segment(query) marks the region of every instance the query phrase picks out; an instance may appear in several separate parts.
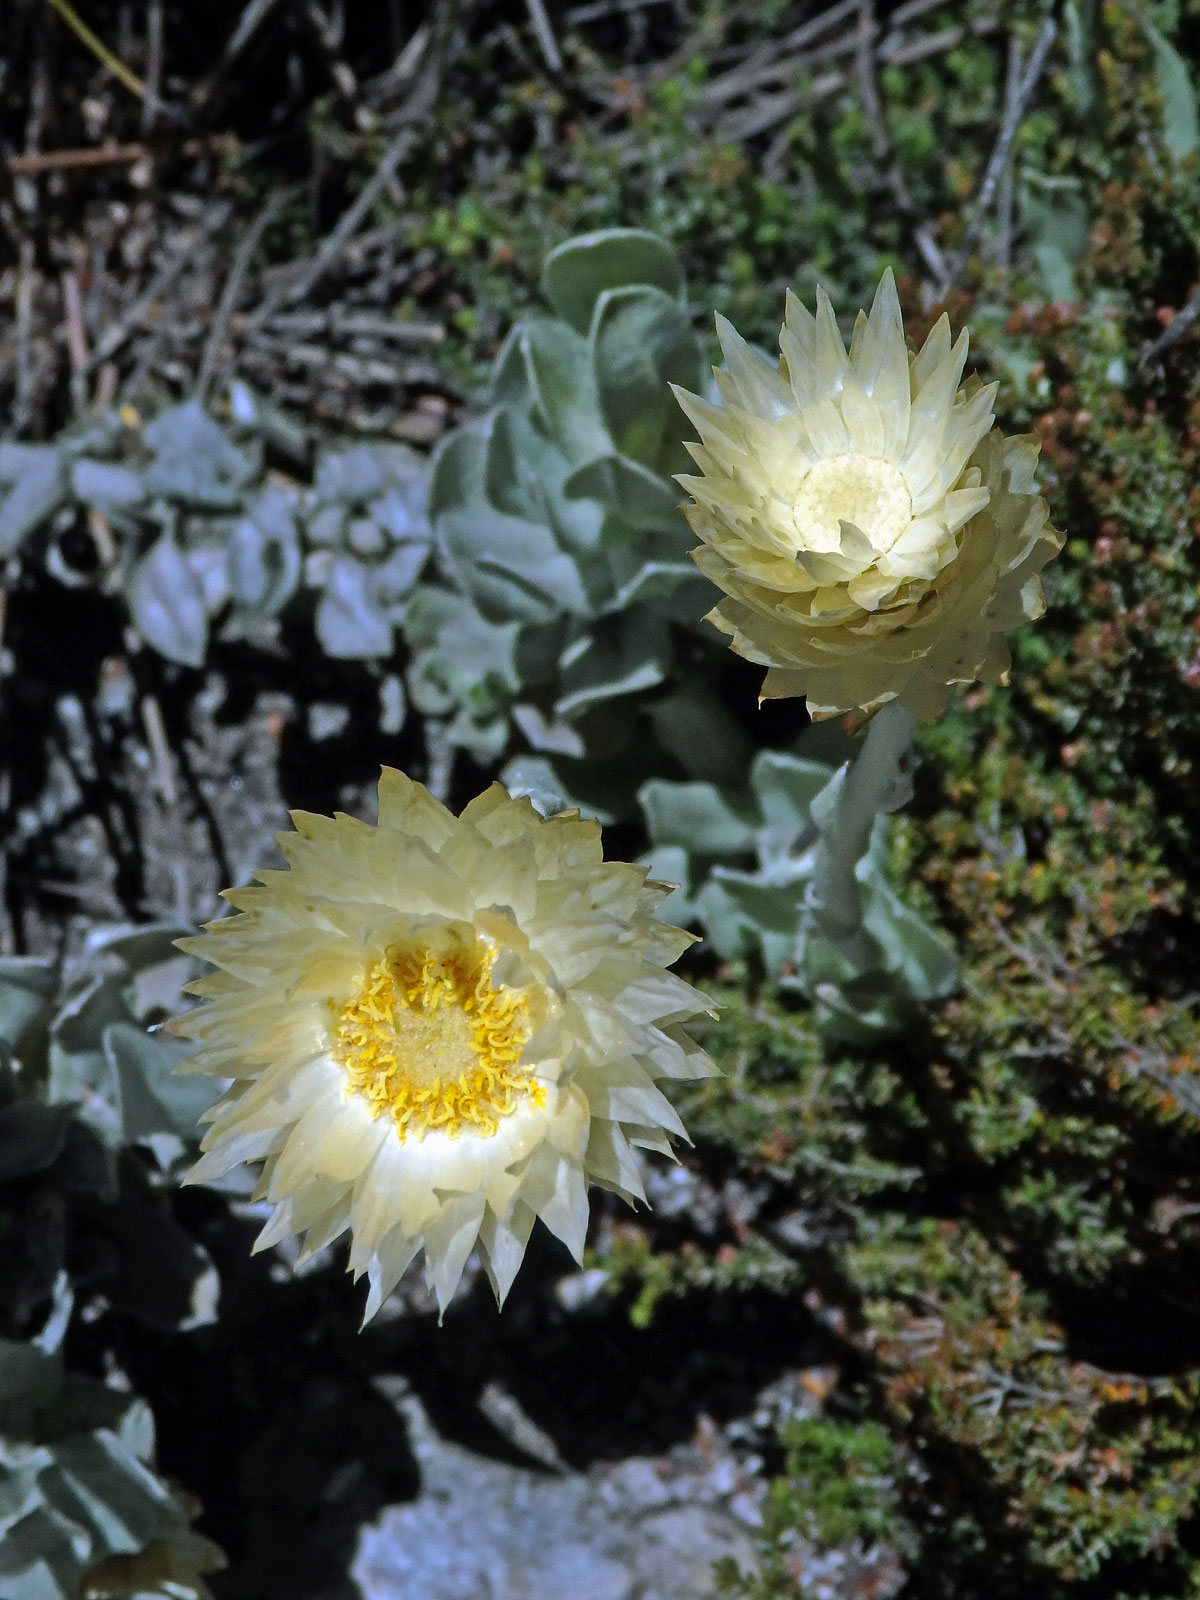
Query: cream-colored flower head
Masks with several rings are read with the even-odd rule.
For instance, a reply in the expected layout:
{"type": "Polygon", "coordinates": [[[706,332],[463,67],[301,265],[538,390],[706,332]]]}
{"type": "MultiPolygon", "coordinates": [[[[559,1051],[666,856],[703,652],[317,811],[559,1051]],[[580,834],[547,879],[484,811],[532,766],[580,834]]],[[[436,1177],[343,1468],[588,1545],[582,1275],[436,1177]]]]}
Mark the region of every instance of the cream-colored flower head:
{"type": "Polygon", "coordinates": [[[717,327],[727,369],[716,373],[721,405],[676,389],[679,402],[700,433],[702,443],[688,447],[702,474],[677,480],[694,497],[686,515],[703,544],[693,558],[725,595],[707,619],[733,637],[733,650],[768,667],[762,697],[804,695],[815,718],[858,709],[870,711],[893,699],[929,720],[942,713],[954,683],[1006,681],[1009,657],[1003,631],[1041,614],[1045,604],[1037,574],[1062,544],[1032,483],[1039,447],[1034,437],[1004,439],[993,426],[994,384],[961,383],[968,345],[965,329],[954,344],[944,315],[918,352],[909,352],[891,270],[880,281],[869,317],[860,311],[847,353],[828,297],[818,290],[815,318],[788,292],[778,369],[718,316],[717,327]]]}
{"type": "Polygon", "coordinates": [[[707,1076],[715,1069],[681,1025],[711,1007],[705,996],[664,970],[694,938],[653,915],[669,888],[646,881],[645,868],[603,861],[599,825],[572,812],[545,818],[495,784],[455,818],[419,784],[388,768],[379,781],[379,825],[294,812],[295,833],[279,838],[290,870],[259,872],[255,885],[226,894],[239,912],[181,946],[222,969],[191,986],[209,1002],[176,1020],[175,1030],[200,1042],[184,1069],[233,1079],[214,1109],[192,1181],[217,1179],[242,1161],[264,1162],[257,1193],[274,1207],[256,1249],[303,1232],[303,1260],[350,1228],[350,1269],[369,1275],[369,1319],[422,1248],[429,1282],[444,1309],[476,1245],[501,1303],[513,1281],[537,1216],[580,1258],[588,1221],[587,1182],[644,1200],[633,1145],[670,1153],[670,1135],[687,1135],[655,1080],[707,1076]]]}

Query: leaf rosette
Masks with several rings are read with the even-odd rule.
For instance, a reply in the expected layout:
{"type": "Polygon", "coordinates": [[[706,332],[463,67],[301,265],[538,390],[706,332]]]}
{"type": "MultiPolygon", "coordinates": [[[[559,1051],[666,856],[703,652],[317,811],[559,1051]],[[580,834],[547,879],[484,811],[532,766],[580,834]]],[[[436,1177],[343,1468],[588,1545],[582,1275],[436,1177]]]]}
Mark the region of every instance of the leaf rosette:
{"type": "Polygon", "coordinates": [[[554,315],[533,314],[513,328],[497,358],[485,412],[444,440],[433,465],[430,502],[441,570],[456,598],[419,590],[405,625],[416,655],[409,676],[413,702],[430,714],[453,715],[451,738],[493,758],[507,749],[514,722],[533,749],[571,758],[628,735],[629,716],[606,717],[618,702],[660,690],[673,675],[676,650],[674,624],[698,622],[705,589],[687,560],[687,532],[671,477],[682,461],[668,384],[698,382],[701,364],[678,263],[665,242],[639,230],[610,230],[573,239],[548,256],[541,287],[554,315]]]}

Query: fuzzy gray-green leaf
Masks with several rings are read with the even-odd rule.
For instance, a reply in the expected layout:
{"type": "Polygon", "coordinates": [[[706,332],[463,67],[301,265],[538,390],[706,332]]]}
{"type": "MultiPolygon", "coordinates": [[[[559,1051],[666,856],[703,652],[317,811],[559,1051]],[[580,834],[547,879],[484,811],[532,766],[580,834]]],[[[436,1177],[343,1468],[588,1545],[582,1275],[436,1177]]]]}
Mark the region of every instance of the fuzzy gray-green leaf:
{"type": "Polygon", "coordinates": [[[669,387],[672,382],[694,390],[700,383],[700,350],[685,307],[660,289],[643,287],[605,291],[596,303],[590,333],[590,345],[601,415],[619,452],[661,473],[669,474],[685,462],[680,414],[669,387]]]}
{"type": "Polygon", "coordinates": [[[546,433],[573,461],[583,461],[610,451],[613,443],[605,429],[603,411],[597,392],[597,371],[588,342],[561,323],[538,317],[522,325],[520,347],[528,368],[538,420],[546,433]]]}
{"type": "Polygon", "coordinates": [[[144,475],[146,492],[182,502],[194,509],[235,510],[241,489],[253,475],[253,463],[231,443],[222,430],[197,401],[189,401],[161,412],[144,430],[143,437],[154,456],[144,475]]]}
{"type": "Polygon", "coordinates": [[[164,1132],[173,1133],[186,1140],[199,1140],[199,1115],[210,1107],[215,1097],[212,1083],[204,1078],[177,1075],[175,1069],[191,1052],[190,1047],[161,1033],[152,1034],[133,1024],[116,1022],[104,1029],[103,1048],[115,1075],[120,1092],[124,1138],[133,1140],[164,1132]]]}
{"type": "Polygon", "coordinates": [[[1163,109],[1163,138],[1169,152],[1177,160],[1184,160],[1200,148],[1200,106],[1187,61],[1155,25],[1143,7],[1138,7],[1138,19],[1153,52],[1155,63],[1155,84],[1163,109]]]}
{"type": "Polygon", "coordinates": [[[208,618],[203,589],[191,565],[170,532],[162,535],[135,568],[127,589],[127,598],[135,625],[148,644],[166,658],[187,666],[198,667],[204,664],[208,640],[208,618]]]}
{"type": "Polygon", "coordinates": [[[314,624],[318,639],[327,654],[337,659],[372,659],[391,655],[393,639],[392,624],[381,608],[375,593],[372,570],[350,555],[334,558],[316,613],[314,624]]]}
{"type": "Polygon", "coordinates": [[[678,300],[682,297],[684,285],[682,271],[671,247],[658,236],[645,230],[616,228],[597,231],[569,240],[552,251],[546,259],[540,284],[543,295],[566,322],[582,334],[587,334],[596,300],[603,291],[631,285],[652,285],[678,300]]]}
{"type": "Polygon", "coordinates": [[[48,1017],[51,1003],[57,984],[57,976],[53,963],[29,957],[0,957],[0,1042],[10,1050],[15,1048],[22,1037],[33,1024],[48,1017]]]}
{"type": "Polygon", "coordinates": [[[12,483],[7,494],[0,498],[0,557],[6,557],[14,552],[28,536],[44,523],[67,497],[67,483],[62,454],[56,447],[6,445],[0,476],[12,483]]]}
{"type": "Polygon", "coordinates": [[[443,512],[437,523],[444,550],[464,586],[484,615],[498,622],[509,619],[543,623],[561,612],[587,612],[590,608],[577,565],[559,549],[549,529],[543,523],[510,517],[496,510],[443,512]]]}
{"type": "Polygon", "coordinates": [[[645,611],[624,613],[615,619],[616,626],[592,631],[589,635],[582,636],[562,655],[561,693],[555,707],[556,714],[570,721],[600,701],[631,695],[657,686],[664,680],[669,667],[671,652],[669,631],[664,621],[645,611]]]}
{"type": "Polygon", "coordinates": [[[921,1003],[943,998],[953,992],[958,982],[959,964],[956,954],[945,938],[932,928],[913,910],[902,902],[878,872],[874,872],[867,896],[863,924],[882,950],[888,972],[898,980],[906,997],[921,1003]]]}
{"type": "Polygon", "coordinates": [[[231,594],[236,605],[247,611],[264,615],[276,615],[296,590],[300,580],[301,560],[299,537],[291,498],[279,490],[267,489],[258,499],[248,515],[237,522],[228,540],[228,572],[231,594]]]}
{"type": "Polygon", "coordinates": [[[588,462],[571,473],[564,483],[564,493],[571,498],[588,498],[600,501],[633,527],[683,532],[683,519],[679,508],[680,496],[678,488],[668,479],[652,472],[641,463],[619,455],[607,455],[588,462]]]}
{"type": "Polygon", "coordinates": [[[678,844],[697,854],[721,856],[735,855],[753,848],[756,820],[752,808],[709,783],[652,780],[641,787],[638,797],[646,817],[648,832],[654,844],[678,844]]]}
{"type": "Polygon", "coordinates": [[[741,783],[752,758],[753,746],[724,700],[702,678],[686,678],[670,693],[657,699],[646,708],[659,742],[691,778],[719,785],[737,785],[741,783]]]}

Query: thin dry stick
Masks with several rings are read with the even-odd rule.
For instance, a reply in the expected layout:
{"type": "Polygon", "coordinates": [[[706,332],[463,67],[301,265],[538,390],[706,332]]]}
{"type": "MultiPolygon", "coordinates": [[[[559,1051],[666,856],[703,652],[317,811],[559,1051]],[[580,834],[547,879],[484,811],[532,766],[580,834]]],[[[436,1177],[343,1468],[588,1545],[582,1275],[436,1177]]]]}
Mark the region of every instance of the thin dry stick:
{"type": "MultiPolygon", "coordinates": [[[[1014,213],[1014,194],[1013,165],[1011,160],[1006,166],[1001,180],[997,203],[997,213],[999,225],[999,237],[997,243],[997,263],[1005,273],[1009,270],[1011,259],[1014,213]]],[[[1019,37],[1013,32],[1008,39],[1008,60],[1006,74],[1005,119],[1012,115],[1023,69],[1023,51],[1019,37]]]]}
{"type": "Polygon", "coordinates": [[[860,91],[869,125],[873,151],[877,161],[884,162],[891,158],[891,143],[875,79],[873,42],[876,30],[872,0],[858,0],[859,21],[856,31],[856,52],[860,91]]]}
{"type": "MultiPolygon", "coordinates": [[[[837,70],[815,79],[805,86],[762,100],[713,125],[717,137],[732,144],[737,144],[766,132],[793,116],[807,104],[821,100],[845,87],[846,75],[837,70]]],[[[689,158],[684,157],[667,166],[667,172],[682,169],[689,158]]]]}
{"type": "Polygon", "coordinates": [[[15,300],[16,359],[14,404],[11,420],[12,431],[19,434],[29,422],[32,411],[33,373],[31,360],[33,282],[35,259],[35,247],[32,239],[23,238],[20,245],[15,300]]]}
{"type": "Polygon", "coordinates": [[[147,313],[184,270],[193,257],[197,238],[193,232],[158,271],[146,289],[120,319],[106,330],[87,362],[88,373],[110,359],[125,342],[147,313]]]}
{"type": "MultiPolygon", "coordinates": [[[[42,152],[30,151],[7,158],[8,170],[15,176],[137,162],[149,153],[145,144],[133,144],[75,148],[42,152]]],[[[189,158],[220,148],[225,141],[225,135],[215,134],[201,138],[184,140],[179,147],[180,154],[189,158]]]]}
{"type": "MultiPolygon", "coordinates": [[[[735,143],[768,131],[806,106],[840,92],[846,87],[847,77],[842,70],[834,70],[786,92],[763,98],[723,119],[703,120],[702,126],[713,129],[719,138],[735,143]]],[[[955,48],[969,33],[981,37],[996,30],[999,25],[995,19],[984,17],[972,23],[969,28],[958,27],[947,29],[906,45],[892,47],[880,53],[879,60],[886,66],[901,65],[955,48]]],[[[646,143],[627,136],[618,145],[629,162],[643,159],[649,148],[646,143]]],[[[684,169],[688,158],[677,158],[663,168],[667,176],[684,169]]],[[[629,102],[624,98],[611,104],[608,112],[623,108],[629,102]]]]}
{"type": "Polygon", "coordinates": [[[41,152],[10,157],[7,164],[10,172],[15,175],[30,174],[132,163],[142,158],[147,153],[143,144],[131,144],[41,152]]]}
{"type": "Polygon", "coordinates": [[[142,82],[92,31],[81,19],[67,0],[48,0],[53,8],[62,18],[82,43],[119,82],[140,99],[146,99],[146,89],[142,82]]]}
{"type": "Polygon", "coordinates": [[[246,339],[249,347],[272,354],[294,366],[306,366],[344,374],[353,381],[364,384],[392,384],[406,376],[409,366],[395,357],[384,360],[377,357],[361,356],[323,346],[275,338],[261,332],[251,332],[246,339]]]}
{"type": "Polygon", "coordinates": [[[738,65],[713,80],[702,93],[701,100],[706,105],[720,104],[758,87],[762,84],[800,71],[807,65],[815,64],[838,54],[853,53],[855,46],[853,38],[840,39],[804,52],[802,47],[824,34],[836,23],[854,14],[859,8],[859,0],[839,0],[838,4],[795,30],[786,37],[761,48],[738,65]],[[796,55],[788,55],[792,51],[801,52],[796,55]]]}
{"type": "MultiPolygon", "coordinates": [[[[268,319],[267,328],[279,333],[306,336],[323,333],[333,338],[364,337],[403,343],[436,344],[445,341],[445,326],[437,323],[414,323],[398,322],[387,316],[341,312],[336,306],[327,311],[299,312],[278,312],[268,319]]],[[[244,319],[233,318],[234,329],[245,325],[244,319]]]]}
{"type": "Polygon", "coordinates": [[[212,381],[221,347],[228,331],[247,272],[267,228],[292,190],[275,192],[250,226],[238,248],[211,323],[195,385],[196,398],[203,400],[212,381]]]}
{"type": "Polygon", "coordinates": [[[573,8],[568,12],[565,19],[569,27],[577,27],[589,22],[599,20],[616,15],[630,15],[644,10],[655,4],[670,4],[672,0],[596,0],[596,2],[573,8]]]}
{"type": "Polygon", "coordinates": [[[897,7],[890,15],[888,19],[889,23],[892,27],[898,27],[944,4],[944,0],[909,0],[906,4],[897,7]]]}
{"type": "MultiPolygon", "coordinates": [[[[711,93],[704,96],[701,102],[706,111],[713,112],[718,105],[736,100],[742,101],[771,85],[790,85],[801,75],[846,56],[853,56],[857,49],[857,28],[838,38],[789,55],[774,55],[752,73],[747,73],[749,62],[713,82],[711,93]]],[[[854,10],[858,10],[859,0],[854,0],[854,10]]]]}
{"type": "Polygon", "coordinates": [[[1000,23],[996,17],[980,16],[967,25],[955,26],[918,37],[907,44],[899,45],[886,52],[884,58],[888,65],[899,66],[909,65],[956,48],[970,36],[983,37],[998,30],[1000,23]]]}
{"type": "MultiPolygon", "coordinates": [[[[30,76],[30,87],[24,135],[24,152],[28,157],[40,154],[43,136],[51,115],[50,67],[48,61],[50,28],[38,28],[36,32],[36,56],[30,76]]],[[[19,181],[13,185],[13,198],[31,225],[21,230],[35,233],[41,198],[40,185],[27,181],[19,181]]]]}
{"type": "Polygon", "coordinates": [[[208,101],[232,64],[241,53],[279,0],[250,0],[240,17],[237,25],[227,41],[219,60],[207,79],[198,84],[191,94],[194,104],[203,105],[208,101]]]}
{"type": "MultiPolygon", "coordinates": [[[[304,298],[340,256],[351,239],[371,211],[412,146],[415,136],[413,126],[406,122],[389,146],[371,178],[323,242],[309,266],[297,282],[290,287],[282,297],[282,304],[292,304],[304,298]]],[[[280,302],[264,302],[263,316],[277,307],[280,302]]]]}
{"type": "Polygon", "coordinates": [[[1200,317],[1200,290],[1197,289],[1158,337],[1144,347],[1138,357],[1137,366],[1144,369],[1157,363],[1166,352],[1183,337],[1188,330],[1200,317]]]}
{"type": "Polygon", "coordinates": [[[309,266],[295,283],[277,297],[265,299],[253,322],[258,326],[281,305],[294,304],[308,294],[344,250],[389,184],[415,140],[414,124],[433,107],[439,93],[450,40],[457,18],[458,0],[444,0],[429,47],[429,66],[402,113],[400,130],[385,152],[372,177],[323,242],[309,266]]]}
{"type": "Polygon", "coordinates": [[[857,67],[861,98],[870,128],[874,155],[886,173],[897,206],[911,227],[914,240],[928,269],[938,279],[944,270],[944,262],[927,222],[918,215],[891,141],[876,81],[874,40],[877,31],[872,0],[859,0],[859,23],[857,31],[857,67]]]}
{"type": "Polygon", "coordinates": [[[118,389],[119,375],[116,363],[110,360],[104,362],[100,367],[96,383],[94,402],[97,410],[103,411],[108,409],[115,397],[118,389]]]}
{"type": "Polygon", "coordinates": [[[118,560],[118,548],[107,519],[95,507],[88,509],[87,518],[88,528],[96,548],[100,564],[106,573],[111,573],[118,560]]]}
{"type": "Polygon", "coordinates": [[[178,789],[161,707],[156,697],[150,692],[142,696],[141,705],[142,720],[151,756],[156,785],[165,805],[172,807],[178,802],[178,789]]]}
{"type": "Polygon", "coordinates": [[[557,76],[563,71],[563,60],[545,8],[542,0],[526,0],[526,7],[534,33],[543,56],[550,71],[557,76]]]}
{"type": "Polygon", "coordinates": [[[147,11],[147,69],[141,119],[141,130],[144,136],[151,131],[161,106],[161,92],[163,65],[163,37],[164,25],[162,0],[149,0],[147,11]]]}
{"type": "Polygon", "coordinates": [[[353,70],[340,54],[344,39],[344,17],[330,17],[312,0],[307,0],[301,11],[301,19],[307,24],[318,47],[326,58],[329,72],[339,92],[346,101],[356,103],[359,93],[359,85],[353,70]]]}
{"type": "Polygon", "coordinates": [[[1047,16],[1040,29],[1021,79],[1006,114],[1002,128],[986,167],[974,211],[959,249],[946,265],[939,287],[943,297],[953,288],[961,275],[977,242],[997,188],[1011,158],[1019,127],[1042,75],[1049,52],[1057,34],[1057,22],[1053,16],[1047,16]]]}
{"type": "Polygon", "coordinates": [[[70,370],[69,386],[74,410],[79,413],[85,409],[87,401],[86,366],[88,356],[86,332],[78,277],[75,271],[68,269],[61,274],[60,279],[70,370]]]}
{"type": "MultiPolygon", "coordinates": [[[[838,4],[790,34],[759,50],[711,81],[700,96],[700,105],[709,113],[728,101],[741,98],[766,85],[791,80],[801,73],[859,52],[859,31],[855,29],[813,45],[810,41],[827,32],[832,24],[861,10],[860,0],[839,0],[838,4]]],[[[899,12],[888,18],[888,46],[876,52],[887,65],[899,65],[954,48],[971,33],[979,37],[999,26],[995,19],[982,16],[967,26],[952,27],[902,43],[895,41],[899,12]]],[[[920,0],[919,9],[909,11],[910,17],[930,8],[926,0],[920,0]]]]}

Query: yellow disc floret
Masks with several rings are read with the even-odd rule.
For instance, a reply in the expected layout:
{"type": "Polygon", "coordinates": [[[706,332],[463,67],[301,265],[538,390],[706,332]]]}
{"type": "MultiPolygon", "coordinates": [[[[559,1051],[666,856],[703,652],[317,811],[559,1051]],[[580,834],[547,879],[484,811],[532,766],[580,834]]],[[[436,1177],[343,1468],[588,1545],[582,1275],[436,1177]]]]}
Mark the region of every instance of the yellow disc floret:
{"type": "Polygon", "coordinates": [[[402,1142],[411,1132],[420,1138],[435,1128],[455,1138],[466,1131],[489,1136],[524,1102],[545,1106],[545,1091],[519,1063],[533,1028],[528,994],[523,989],[493,985],[496,948],[476,937],[463,937],[442,931],[439,937],[416,937],[388,948],[383,958],[369,968],[351,1000],[341,1008],[333,1033],[333,1052],[344,1072],[348,1091],[366,1100],[374,1117],[389,1113],[402,1142]]]}
{"type": "Polygon", "coordinates": [[[876,552],[887,552],[912,521],[912,500],[903,473],[893,464],[855,452],[832,456],[815,464],[801,482],[793,508],[793,517],[802,548],[839,550],[841,523],[851,523],[864,533],[876,552]]]}

